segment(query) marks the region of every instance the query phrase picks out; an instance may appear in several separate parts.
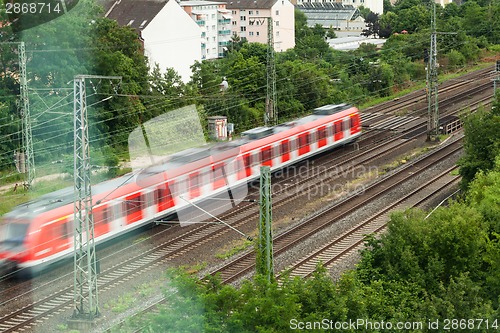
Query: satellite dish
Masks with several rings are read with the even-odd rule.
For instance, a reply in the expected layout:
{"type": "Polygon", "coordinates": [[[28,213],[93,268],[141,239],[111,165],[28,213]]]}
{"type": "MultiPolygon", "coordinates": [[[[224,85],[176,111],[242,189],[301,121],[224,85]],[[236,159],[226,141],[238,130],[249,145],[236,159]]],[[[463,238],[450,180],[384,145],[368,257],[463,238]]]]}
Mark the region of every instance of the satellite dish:
{"type": "Polygon", "coordinates": [[[50,21],[65,14],[76,6],[79,0],[8,0],[2,0],[3,3],[2,8],[7,15],[8,20],[5,25],[10,25],[14,32],[19,32],[39,25],[50,21]]]}

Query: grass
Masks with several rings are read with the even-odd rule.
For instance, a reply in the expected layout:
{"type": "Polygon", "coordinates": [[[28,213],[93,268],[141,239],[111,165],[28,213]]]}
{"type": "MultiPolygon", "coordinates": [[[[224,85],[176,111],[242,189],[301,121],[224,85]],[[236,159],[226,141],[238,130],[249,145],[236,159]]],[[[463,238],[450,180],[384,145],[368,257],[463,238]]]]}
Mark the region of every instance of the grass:
{"type": "MultiPolygon", "coordinates": [[[[0,216],[12,210],[16,206],[35,199],[40,196],[49,193],[68,187],[73,187],[73,178],[69,176],[48,181],[40,181],[35,183],[32,187],[30,191],[26,191],[22,186],[23,176],[17,173],[14,177],[8,177],[4,178],[0,185],[10,184],[12,188],[0,194],[2,199],[0,203],[0,216]],[[15,183],[19,184],[16,191],[14,192],[15,183]],[[5,179],[11,179],[11,182],[6,182],[5,179]]],[[[107,172],[99,172],[101,173],[91,175],[91,182],[94,184],[113,178],[109,176],[107,172]]],[[[44,172],[39,172],[37,167],[37,178],[45,175],[62,173],[64,168],[60,165],[55,168],[53,173],[48,173],[46,169],[44,172]]],[[[118,168],[115,178],[130,172],[131,168],[118,168]]]]}
{"type": "Polygon", "coordinates": [[[134,298],[134,293],[126,293],[115,300],[111,301],[104,305],[104,308],[110,310],[115,313],[121,313],[131,308],[134,303],[136,300],[135,296],[134,298]]]}
{"type": "Polygon", "coordinates": [[[203,262],[193,265],[185,265],[178,267],[183,270],[184,270],[189,274],[194,274],[206,268],[207,266],[207,262],[203,262]]]}
{"type": "Polygon", "coordinates": [[[214,256],[220,259],[226,259],[234,255],[243,251],[252,245],[253,245],[253,242],[246,239],[239,239],[235,241],[234,241],[227,246],[226,245],[222,251],[214,256]]]}
{"type": "Polygon", "coordinates": [[[402,165],[407,163],[412,160],[426,153],[434,147],[435,146],[424,146],[426,147],[421,147],[413,149],[412,151],[407,154],[401,156],[397,158],[392,162],[385,165],[381,167],[381,172],[380,170],[379,175],[382,175],[402,165]]]}
{"type": "Polygon", "coordinates": [[[150,283],[145,283],[135,288],[135,293],[142,298],[148,297],[152,295],[155,290],[157,283],[155,282],[148,282],[150,283]]]}
{"type": "Polygon", "coordinates": [[[43,181],[35,184],[30,191],[27,191],[20,185],[14,193],[14,186],[6,192],[1,194],[2,199],[0,205],[0,216],[12,210],[16,206],[34,199],[40,196],[69,186],[73,186],[73,181],[68,179],[57,179],[49,181],[43,181]]]}

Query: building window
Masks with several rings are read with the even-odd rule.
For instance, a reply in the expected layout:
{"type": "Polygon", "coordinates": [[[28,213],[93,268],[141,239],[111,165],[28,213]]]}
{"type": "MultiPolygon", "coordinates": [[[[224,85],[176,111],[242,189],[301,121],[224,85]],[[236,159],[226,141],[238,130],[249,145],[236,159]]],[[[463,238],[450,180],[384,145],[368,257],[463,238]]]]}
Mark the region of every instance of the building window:
{"type": "Polygon", "coordinates": [[[250,10],[249,13],[249,15],[253,15],[253,11],[250,10]]]}
{"type": "Polygon", "coordinates": [[[257,15],[259,15],[259,11],[257,9],[256,14],[257,15]]]}
{"type": "Polygon", "coordinates": [[[236,21],[232,21],[232,25],[237,25],[237,22],[236,21]]]}
{"type": "Polygon", "coordinates": [[[245,30],[246,32],[246,28],[247,27],[244,26],[240,27],[240,31],[244,32],[245,30]]]}
{"type": "Polygon", "coordinates": [[[279,15],[279,10],[276,10],[276,15],[279,15]]]}
{"type": "Polygon", "coordinates": [[[216,36],[212,37],[213,42],[217,41],[216,40],[216,37],[214,37],[216,36]]]}
{"type": "Polygon", "coordinates": [[[279,26],[279,21],[276,21],[276,26],[279,26]]]}
{"type": "Polygon", "coordinates": [[[249,36],[253,36],[254,34],[255,33],[251,31],[250,33],[249,31],[249,36]]]}
{"type": "Polygon", "coordinates": [[[215,31],[216,30],[216,26],[214,25],[212,25],[212,30],[215,31]]]}
{"type": "Polygon", "coordinates": [[[212,14],[212,19],[215,19],[215,14],[212,14]]]}
{"type": "Polygon", "coordinates": [[[246,21],[246,16],[240,16],[240,21],[246,21]]]}
{"type": "Polygon", "coordinates": [[[279,37],[279,31],[276,32],[276,37],[279,37]]]}
{"type": "Polygon", "coordinates": [[[260,32],[256,32],[256,36],[259,36],[260,34],[260,32]]]}

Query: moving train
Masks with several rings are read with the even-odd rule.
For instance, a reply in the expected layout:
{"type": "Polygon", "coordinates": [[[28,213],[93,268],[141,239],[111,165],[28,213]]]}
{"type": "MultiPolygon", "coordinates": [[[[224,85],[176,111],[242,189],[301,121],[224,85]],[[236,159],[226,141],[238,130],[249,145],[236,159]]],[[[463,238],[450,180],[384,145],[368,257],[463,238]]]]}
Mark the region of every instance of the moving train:
{"type": "MultiPolygon", "coordinates": [[[[211,197],[246,184],[260,176],[260,166],[268,166],[274,171],[324,151],[354,141],[361,133],[360,115],[357,108],[346,104],[319,106],[312,114],[274,127],[259,127],[243,132],[240,139],[205,147],[188,149],[172,155],[168,160],[145,169],[138,175],[126,175],[92,186],[94,231],[95,244],[99,244],[117,237],[165,216],[180,212],[211,197]]],[[[30,202],[22,204],[3,216],[0,226],[0,272],[16,270],[32,275],[73,254],[73,213],[74,209],[73,188],[67,188],[40,197],[30,202]]]]}

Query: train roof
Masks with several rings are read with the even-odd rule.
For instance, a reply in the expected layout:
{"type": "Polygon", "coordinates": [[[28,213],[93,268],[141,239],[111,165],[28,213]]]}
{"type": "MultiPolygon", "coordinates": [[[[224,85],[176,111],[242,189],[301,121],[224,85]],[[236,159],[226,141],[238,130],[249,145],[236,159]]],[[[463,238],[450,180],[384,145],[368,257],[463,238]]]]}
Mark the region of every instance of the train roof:
{"type": "MultiPolygon", "coordinates": [[[[29,218],[50,210],[74,203],[74,187],[68,187],[41,196],[35,199],[17,206],[10,212],[5,214],[4,217],[9,218],[29,218]]],[[[91,190],[94,197],[117,188],[121,185],[125,185],[131,183],[134,178],[132,174],[128,173],[126,175],[93,185],[91,190]]]]}
{"type": "MultiPolygon", "coordinates": [[[[231,149],[238,149],[243,145],[255,142],[262,138],[286,131],[292,128],[310,123],[320,119],[328,115],[336,114],[351,108],[351,105],[345,104],[330,104],[313,110],[313,114],[272,127],[259,127],[246,131],[242,133],[242,138],[227,142],[208,145],[196,148],[192,148],[178,152],[161,162],[146,168],[135,174],[130,173],[98,184],[92,185],[92,194],[94,198],[100,194],[112,191],[129,184],[139,181],[139,177],[147,178],[151,176],[157,175],[163,172],[181,168],[187,164],[202,160],[211,156],[225,156],[224,152],[230,152],[231,149]]],[[[10,212],[4,215],[7,218],[23,217],[28,218],[32,217],[44,212],[73,203],[74,195],[74,189],[70,187],[43,195],[36,199],[26,203],[17,206],[10,212]]],[[[117,195],[122,191],[117,191],[117,195]]]]}

